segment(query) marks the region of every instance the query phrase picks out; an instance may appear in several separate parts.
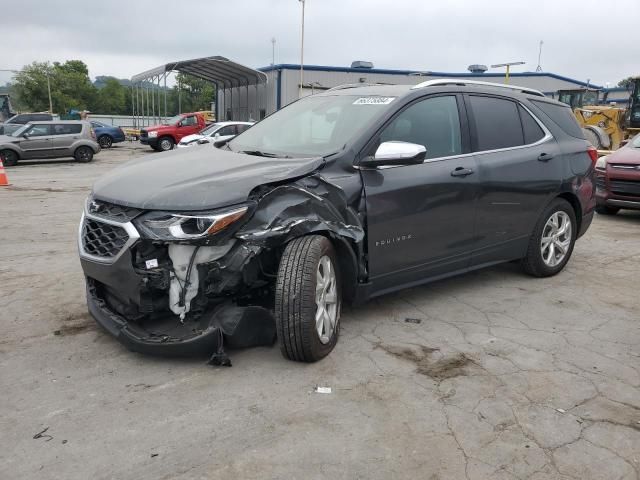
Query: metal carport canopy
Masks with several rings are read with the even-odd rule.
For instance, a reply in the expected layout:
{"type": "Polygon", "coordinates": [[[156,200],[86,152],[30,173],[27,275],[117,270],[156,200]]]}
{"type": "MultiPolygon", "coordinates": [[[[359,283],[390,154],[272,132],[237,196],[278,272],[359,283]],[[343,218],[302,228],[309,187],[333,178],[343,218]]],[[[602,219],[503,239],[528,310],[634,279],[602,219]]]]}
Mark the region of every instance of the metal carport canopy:
{"type": "Polygon", "coordinates": [[[226,86],[232,87],[256,85],[267,82],[267,74],[232,61],[222,56],[213,56],[189,60],[184,60],[172,62],[166,64],[133,76],[131,79],[132,83],[137,83],[157,77],[169,72],[175,71],[188,74],[215,83],[221,83],[226,86]]]}

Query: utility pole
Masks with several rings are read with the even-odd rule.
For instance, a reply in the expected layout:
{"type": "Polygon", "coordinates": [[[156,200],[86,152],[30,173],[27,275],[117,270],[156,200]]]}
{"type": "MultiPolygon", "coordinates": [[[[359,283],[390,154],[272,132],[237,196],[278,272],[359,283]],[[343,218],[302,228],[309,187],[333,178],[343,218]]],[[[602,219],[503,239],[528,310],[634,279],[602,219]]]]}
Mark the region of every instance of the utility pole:
{"type": "Polygon", "coordinates": [[[300,81],[299,98],[301,98],[303,93],[303,80],[304,46],[304,32],[305,10],[305,4],[306,0],[299,0],[302,5],[302,11],[301,34],[301,43],[300,66],[300,81]]]}
{"type": "Polygon", "coordinates": [[[510,62],[508,63],[507,63],[491,65],[491,69],[492,68],[506,67],[505,84],[509,84],[510,74],[510,67],[516,65],[523,65],[527,62],[510,62]]]}
{"type": "Polygon", "coordinates": [[[272,48],[272,59],[271,66],[273,67],[275,64],[275,50],[276,38],[274,37],[271,38],[272,48]]]}
{"type": "Polygon", "coordinates": [[[542,50],[543,42],[541,39],[539,43],[539,48],[538,63],[536,68],[536,72],[542,72],[541,61],[541,54],[542,50]]]}
{"type": "Polygon", "coordinates": [[[49,104],[49,113],[53,115],[52,104],[51,90],[50,83],[50,74],[48,68],[47,69],[46,73],[47,81],[48,96],[49,104]]]}

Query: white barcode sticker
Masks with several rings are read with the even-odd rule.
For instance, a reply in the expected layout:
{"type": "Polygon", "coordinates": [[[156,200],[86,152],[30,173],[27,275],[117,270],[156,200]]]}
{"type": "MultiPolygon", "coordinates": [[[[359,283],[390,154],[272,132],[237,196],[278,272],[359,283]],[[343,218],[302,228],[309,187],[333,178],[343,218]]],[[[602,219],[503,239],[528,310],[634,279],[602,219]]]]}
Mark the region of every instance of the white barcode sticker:
{"type": "Polygon", "coordinates": [[[352,103],[355,105],[388,105],[393,101],[395,97],[381,97],[377,96],[375,97],[362,97],[357,99],[352,103]]]}
{"type": "Polygon", "coordinates": [[[150,269],[158,267],[158,260],[156,259],[150,259],[152,260],[148,260],[145,262],[147,270],[148,269],[150,269]]]}

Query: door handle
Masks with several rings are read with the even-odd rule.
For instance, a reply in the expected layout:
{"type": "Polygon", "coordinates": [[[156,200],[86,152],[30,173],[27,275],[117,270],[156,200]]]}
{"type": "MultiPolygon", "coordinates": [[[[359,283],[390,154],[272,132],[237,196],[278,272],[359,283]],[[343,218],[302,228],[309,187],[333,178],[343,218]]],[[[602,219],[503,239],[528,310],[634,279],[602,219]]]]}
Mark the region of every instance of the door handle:
{"type": "Polygon", "coordinates": [[[555,155],[548,153],[542,153],[538,156],[538,160],[543,162],[547,162],[555,157],[553,156],[555,155]]]}
{"type": "Polygon", "coordinates": [[[451,172],[451,176],[456,177],[465,177],[474,173],[474,170],[472,169],[461,167],[457,167],[451,172]]]}

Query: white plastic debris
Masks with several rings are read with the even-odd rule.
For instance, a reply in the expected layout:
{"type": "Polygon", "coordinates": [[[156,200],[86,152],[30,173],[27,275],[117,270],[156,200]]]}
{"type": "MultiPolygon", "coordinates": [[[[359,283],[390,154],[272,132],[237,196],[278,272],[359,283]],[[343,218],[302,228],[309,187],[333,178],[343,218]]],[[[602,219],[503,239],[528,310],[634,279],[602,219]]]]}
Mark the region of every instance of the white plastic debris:
{"type": "Polygon", "coordinates": [[[565,410],[561,408],[557,408],[556,410],[561,413],[566,413],[566,411],[565,410]]]}
{"type": "Polygon", "coordinates": [[[331,394],[332,392],[332,388],[330,387],[326,387],[316,386],[315,390],[313,390],[317,393],[327,394],[331,394]]]}

